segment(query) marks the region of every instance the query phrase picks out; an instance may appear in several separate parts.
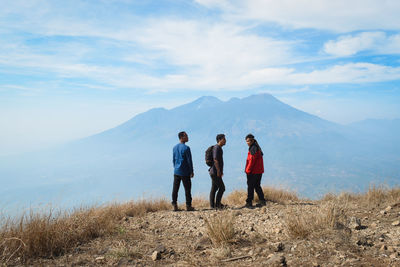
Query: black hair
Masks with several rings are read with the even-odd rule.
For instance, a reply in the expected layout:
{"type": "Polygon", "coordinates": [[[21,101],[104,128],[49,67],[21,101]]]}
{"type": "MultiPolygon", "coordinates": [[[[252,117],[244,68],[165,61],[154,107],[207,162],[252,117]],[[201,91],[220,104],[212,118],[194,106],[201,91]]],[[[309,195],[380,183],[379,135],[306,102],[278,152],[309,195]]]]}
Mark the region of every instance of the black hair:
{"type": "Polygon", "coordinates": [[[245,140],[249,139],[247,138],[254,139],[254,135],[250,134],[248,134],[245,138],[245,140]]]}
{"type": "Polygon", "coordinates": [[[178,133],[178,138],[181,139],[186,135],[186,132],[184,131],[182,131],[178,133]]]}
{"type": "Polygon", "coordinates": [[[218,134],[216,137],[216,141],[218,142],[226,137],[225,136],[224,134],[218,134]]]}

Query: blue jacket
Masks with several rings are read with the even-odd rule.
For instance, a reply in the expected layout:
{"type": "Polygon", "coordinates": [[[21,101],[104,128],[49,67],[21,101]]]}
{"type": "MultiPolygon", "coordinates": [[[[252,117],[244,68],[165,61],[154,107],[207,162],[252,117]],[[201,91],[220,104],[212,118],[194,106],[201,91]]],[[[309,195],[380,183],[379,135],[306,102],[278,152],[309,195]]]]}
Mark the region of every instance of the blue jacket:
{"type": "Polygon", "coordinates": [[[175,175],[184,176],[190,176],[193,172],[193,168],[192,157],[191,152],[189,146],[188,146],[184,144],[180,143],[176,145],[175,145],[173,149],[173,157],[174,173],[175,175]]]}

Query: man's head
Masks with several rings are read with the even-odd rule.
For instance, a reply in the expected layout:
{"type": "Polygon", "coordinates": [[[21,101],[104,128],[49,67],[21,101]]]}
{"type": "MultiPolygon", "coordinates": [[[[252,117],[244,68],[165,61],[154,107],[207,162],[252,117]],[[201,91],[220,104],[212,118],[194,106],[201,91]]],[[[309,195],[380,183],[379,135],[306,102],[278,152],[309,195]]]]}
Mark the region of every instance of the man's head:
{"type": "Polygon", "coordinates": [[[255,139],[254,140],[254,135],[250,134],[248,134],[245,139],[247,144],[248,144],[249,147],[254,143],[255,139]]]}
{"type": "Polygon", "coordinates": [[[218,134],[216,137],[217,144],[220,146],[224,146],[226,143],[226,139],[224,134],[218,134]]]}
{"type": "Polygon", "coordinates": [[[181,143],[189,142],[188,141],[188,134],[187,136],[186,132],[183,131],[178,133],[178,137],[181,143]]]}

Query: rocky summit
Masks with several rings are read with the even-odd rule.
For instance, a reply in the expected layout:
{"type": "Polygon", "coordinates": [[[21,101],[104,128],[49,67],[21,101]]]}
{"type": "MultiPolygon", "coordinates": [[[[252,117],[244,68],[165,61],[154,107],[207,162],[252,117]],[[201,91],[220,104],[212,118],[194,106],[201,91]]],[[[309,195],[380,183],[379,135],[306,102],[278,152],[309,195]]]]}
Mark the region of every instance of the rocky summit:
{"type": "MultiPolygon", "coordinates": [[[[139,216],[125,215],[115,223],[115,231],[111,234],[95,238],[89,242],[77,245],[62,255],[49,258],[33,258],[25,261],[23,265],[41,266],[55,265],[60,266],[99,266],[103,265],[118,266],[237,266],[400,266],[400,190],[394,189],[381,194],[373,190],[364,195],[349,194],[327,195],[321,200],[315,201],[296,199],[268,200],[266,206],[250,208],[243,208],[238,199],[233,200],[232,194],[226,198],[227,208],[220,210],[209,209],[205,200],[198,199],[194,201],[195,211],[185,211],[182,206],[182,211],[162,210],[145,213],[139,216]]],[[[15,261],[15,265],[22,264],[15,261]]]]}

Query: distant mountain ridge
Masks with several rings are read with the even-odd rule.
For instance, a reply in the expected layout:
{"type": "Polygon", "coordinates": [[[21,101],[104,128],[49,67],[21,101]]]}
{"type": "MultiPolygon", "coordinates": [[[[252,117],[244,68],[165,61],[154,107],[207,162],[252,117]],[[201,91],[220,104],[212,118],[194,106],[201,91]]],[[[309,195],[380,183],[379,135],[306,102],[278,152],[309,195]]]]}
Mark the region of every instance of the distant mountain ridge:
{"type": "Polygon", "coordinates": [[[10,177],[9,184],[20,183],[17,187],[13,186],[0,192],[7,197],[12,196],[14,188],[27,191],[27,200],[33,187],[37,196],[56,195],[59,190],[68,201],[108,200],[117,196],[123,199],[139,197],[143,194],[152,194],[169,196],[171,188],[172,164],[171,154],[172,148],[178,141],[177,132],[185,130],[188,134],[194,161],[195,175],[193,182],[193,192],[199,194],[207,193],[210,183],[204,159],[204,150],[214,142],[217,133],[226,133],[227,144],[224,148],[224,153],[226,165],[225,182],[228,191],[246,187],[245,175],[243,171],[247,148],[244,138],[248,133],[253,133],[264,150],[265,171],[263,182],[268,185],[280,185],[296,191],[305,196],[317,197],[328,192],[345,190],[358,191],[366,189],[370,183],[387,183],[391,185],[398,184],[400,177],[400,120],[385,121],[379,120],[369,120],[344,126],[325,120],[292,107],[267,94],[261,94],[242,98],[233,98],[227,101],[222,101],[215,97],[205,96],[194,101],[171,109],[158,108],[139,114],[121,125],[93,136],[76,141],[54,150],[10,160],[0,166],[0,177],[10,177]]]}

